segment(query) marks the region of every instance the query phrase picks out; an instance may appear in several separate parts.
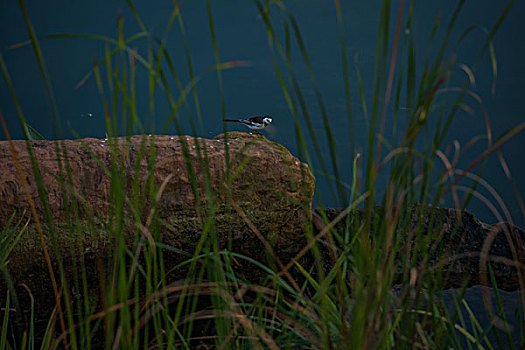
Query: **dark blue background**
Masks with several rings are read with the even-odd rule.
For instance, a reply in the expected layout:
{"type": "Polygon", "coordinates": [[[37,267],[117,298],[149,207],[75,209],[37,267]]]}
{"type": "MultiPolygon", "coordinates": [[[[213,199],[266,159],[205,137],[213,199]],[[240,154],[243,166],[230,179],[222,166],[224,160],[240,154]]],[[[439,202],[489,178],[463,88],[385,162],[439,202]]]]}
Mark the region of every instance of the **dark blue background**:
{"type": "MultiPolygon", "coordinates": [[[[1,0],[0,21],[0,46],[28,123],[48,138],[73,136],[70,127],[84,137],[105,137],[102,102],[93,77],[77,90],[75,85],[93,68],[93,62],[104,58],[104,43],[89,39],[42,39],[41,43],[60,113],[62,132],[56,135],[33,52],[30,46],[7,50],[10,45],[22,42],[29,38],[21,12],[16,1],[1,0]]],[[[211,1],[220,57],[222,61],[239,60],[249,61],[251,66],[222,71],[227,117],[267,114],[274,116],[274,126],[265,132],[269,138],[286,146],[297,156],[298,151],[292,117],[275,74],[265,26],[253,2],[244,0],[211,1]]],[[[481,106],[471,97],[464,98],[475,113],[459,112],[446,141],[457,139],[463,147],[474,137],[485,133],[484,110],[489,114],[494,139],[508,129],[524,121],[523,100],[525,96],[525,41],[521,38],[525,30],[525,2],[517,1],[494,39],[498,73],[495,96],[490,93],[493,80],[488,54],[483,58],[479,70],[475,72],[476,84],[472,89],[484,101],[481,106]]],[[[325,102],[338,147],[342,177],[349,184],[353,156],[348,148],[350,135],[346,114],[338,25],[333,1],[292,0],[284,2],[298,22],[325,102]]],[[[38,36],[56,33],[92,33],[117,37],[117,17],[123,16],[125,36],[141,31],[125,1],[56,1],[27,1],[27,9],[38,36]]],[[[366,153],[367,120],[363,116],[352,58],[357,55],[368,104],[373,92],[374,60],[380,1],[342,1],[342,6],[348,54],[351,59],[351,83],[355,134],[352,138],[358,152],[366,153]]],[[[213,53],[205,1],[182,1],[181,10],[195,72],[204,77],[197,86],[204,125],[198,136],[211,137],[222,132],[220,93],[216,73],[203,74],[215,62],[213,53]]],[[[437,38],[441,37],[457,1],[424,1],[417,4],[413,32],[418,50],[417,69],[420,77],[425,58],[436,51],[437,45],[429,46],[429,38],[435,19],[442,18],[437,38]]],[[[450,42],[455,43],[465,29],[473,24],[490,30],[504,7],[504,2],[484,1],[468,1],[461,13],[450,42]]],[[[506,177],[496,157],[491,156],[483,176],[501,197],[510,211],[514,222],[523,227],[525,222],[512,186],[506,177]]],[[[320,112],[307,68],[295,43],[293,47],[294,70],[307,100],[316,132],[329,161],[329,153],[320,112]]],[[[139,65],[137,80],[138,105],[141,121],[159,133],[169,111],[168,105],[159,91],[153,116],[148,111],[148,84],[146,70],[139,65]]],[[[136,6],[147,28],[155,35],[161,37],[173,7],[170,1],[136,1],[136,6]]],[[[522,132],[501,149],[520,194],[524,193],[524,138],[522,132]]],[[[180,26],[176,23],[168,34],[168,49],[183,82],[188,83],[186,60],[180,26]]],[[[455,53],[457,62],[472,66],[486,38],[486,33],[477,28],[464,40],[455,53]]],[[[0,106],[14,138],[23,138],[15,109],[3,80],[0,84],[0,106]]],[[[486,222],[499,221],[481,201],[475,199],[468,208],[486,222]]],[[[317,188],[322,194],[324,205],[339,205],[328,189],[328,181],[317,173],[317,188]]],[[[464,167],[487,148],[484,140],[465,153],[459,167],[464,167]]],[[[272,22],[283,41],[283,27],[278,8],[272,5],[272,22]]],[[[140,55],[147,56],[148,39],[142,39],[131,45],[140,55]]],[[[386,135],[394,144],[402,134],[393,132],[394,124],[390,114],[386,135]]],[[[460,87],[466,74],[456,67],[452,81],[460,87]]],[[[187,112],[183,107],[180,117],[186,133],[191,134],[187,112]]],[[[378,180],[379,191],[388,178],[385,172],[378,180]]],[[[480,189],[493,204],[497,202],[487,191],[480,189]]],[[[314,157],[312,167],[319,170],[319,161],[314,157]]],[[[405,56],[401,53],[397,64],[404,64],[405,56]]],[[[309,151],[314,152],[307,133],[309,151]]],[[[404,119],[400,117],[398,128],[402,128],[404,119]]],[[[397,10],[397,1],[393,6],[393,15],[397,10]]],[[[392,34],[395,21],[391,18],[392,34]]],[[[239,125],[230,128],[244,130],[239,125]]]]}

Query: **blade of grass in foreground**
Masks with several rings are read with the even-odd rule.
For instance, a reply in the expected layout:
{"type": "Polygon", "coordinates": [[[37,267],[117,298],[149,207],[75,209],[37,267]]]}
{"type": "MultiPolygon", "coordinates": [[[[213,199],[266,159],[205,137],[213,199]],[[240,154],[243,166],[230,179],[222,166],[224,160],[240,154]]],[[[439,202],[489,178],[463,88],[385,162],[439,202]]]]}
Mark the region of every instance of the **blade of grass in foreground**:
{"type": "MultiPolygon", "coordinates": [[[[315,77],[313,68],[310,61],[309,56],[297,23],[294,17],[290,15],[289,18],[293,29],[297,44],[299,45],[303,59],[308,69],[311,78],[318,104],[320,108],[326,134],[326,139],[329,145],[330,155],[332,163],[332,167],[336,178],[341,178],[337,158],[337,150],[334,137],[325,104],[322,97],[318,84],[315,77]]],[[[339,198],[339,204],[344,205],[348,202],[346,192],[338,182],[336,186],[338,190],[339,198]]]]}
{"type": "Polygon", "coordinates": [[[348,137],[350,144],[350,154],[355,155],[355,138],[354,125],[352,111],[352,105],[349,72],[347,52],[346,45],[346,41],[344,33],[344,25],[341,8],[341,4],[339,0],[334,1],[336,11],[337,19],[339,27],[340,35],[340,42],[341,58],[343,65],[343,77],[345,97],[347,114],[347,119],[349,131],[349,135],[348,137]]]}
{"type": "MultiPolygon", "coordinates": [[[[29,187],[27,183],[26,178],[22,170],[8,130],[2,113],[0,110],[0,120],[4,129],[4,132],[9,143],[10,150],[20,179],[35,222],[36,229],[39,235],[41,244],[48,269],[52,284],[54,293],[57,299],[59,299],[59,294],[56,279],[51,262],[46,242],[44,237],[42,228],[35,206],[31,197],[29,187]]],[[[27,149],[30,156],[34,174],[38,188],[39,195],[41,199],[49,226],[52,235],[54,234],[52,222],[50,220],[50,212],[46,200],[47,196],[44,188],[40,171],[34,154],[28,140],[26,138],[27,149]]],[[[4,78],[11,92],[13,91],[11,82],[10,81],[6,70],[4,70],[5,65],[2,57],[0,53],[0,64],[4,73],[4,78]]],[[[62,330],[66,330],[65,323],[60,303],[58,305],[59,317],[62,329],[62,330]]],[[[23,113],[19,117],[23,126],[23,113]]],[[[16,95],[13,95],[13,100],[17,101],[16,95]]]]}
{"type": "Polygon", "coordinates": [[[4,313],[1,330],[0,331],[0,348],[4,349],[6,348],[7,338],[7,334],[9,321],[10,303],[10,294],[8,289],[6,292],[4,313]]]}
{"type": "MultiPolygon", "coordinates": [[[[288,26],[285,24],[286,32],[286,49],[283,48],[271,23],[268,1],[263,7],[260,1],[254,1],[257,7],[260,15],[264,21],[270,48],[272,51],[272,59],[275,72],[284,95],[294,120],[298,148],[300,157],[306,157],[307,162],[312,166],[312,160],[309,154],[304,134],[301,128],[298,117],[299,109],[289,90],[286,85],[285,80],[277,59],[277,54],[285,61],[287,72],[292,84],[293,89],[298,100],[300,108],[308,128],[310,135],[310,139],[313,143],[317,157],[324,172],[328,174],[328,169],[324,160],[324,155],[320,147],[317,134],[314,129],[309,110],[302,92],[292,68],[292,63],[289,46],[290,40],[288,26]]],[[[333,198],[337,198],[335,193],[331,182],[328,182],[328,188],[333,198]]],[[[316,192],[316,197],[322,208],[322,200],[316,192]]]]}
{"type": "Polygon", "coordinates": [[[16,245],[22,235],[25,231],[29,222],[29,218],[26,223],[19,228],[24,216],[12,227],[11,226],[13,219],[15,218],[16,212],[11,215],[5,226],[0,233],[0,270],[2,270],[7,266],[8,260],[9,255],[16,245]]]}
{"type": "Polygon", "coordinates": [[[499,289],[496,282],[494,272],[492,267],[489,263],[489,273],[491,282],[492,290],[494,294],[495,301],[497,310],[497,315],[491,309],[491,304],[486,304],[487,309],[486,311],[493,321],[492,330],[498,342],[501,347],[500,333],[504,334],[506,342],[507,342],[506,346],[502,346],[501,348],[515,349],[515,343],[511,337],[511,332],[510,328],[511,326],[507,321],[507,317],[503,305],[499,289]]]}

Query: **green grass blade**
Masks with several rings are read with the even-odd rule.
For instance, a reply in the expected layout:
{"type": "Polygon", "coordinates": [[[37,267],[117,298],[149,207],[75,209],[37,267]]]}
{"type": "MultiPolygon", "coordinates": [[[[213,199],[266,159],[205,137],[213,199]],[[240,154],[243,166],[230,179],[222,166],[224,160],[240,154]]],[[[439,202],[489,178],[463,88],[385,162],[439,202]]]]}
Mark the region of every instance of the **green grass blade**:
{"type": "Polygon", "coordinates": [[[3,318],[2,325],[0,332],[0,348],[2,349],[6,349],[7,341],[7,334],[9,321],[10,303],[10,297],[9,290],[7,290],[5,297],[5,306],[3,318]]]}

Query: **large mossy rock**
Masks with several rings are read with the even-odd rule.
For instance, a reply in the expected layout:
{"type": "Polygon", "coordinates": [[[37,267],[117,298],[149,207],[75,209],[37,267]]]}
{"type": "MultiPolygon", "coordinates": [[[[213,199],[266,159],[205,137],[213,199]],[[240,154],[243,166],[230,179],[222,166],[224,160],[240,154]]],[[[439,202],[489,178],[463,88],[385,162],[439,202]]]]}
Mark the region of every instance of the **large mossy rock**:
{"type": "MultiPolygon", "coordinates": [[[[291,155],[288,150],[258,134],[233,132],[210,139],[181,136],[136,136],[107,140],[88,138],[80,140],[48,141],[33,141],[29,143],[39,166],[54,230],[50,230],[25,141],[13,141],[14,149],[39,217],[53,264],[58,253],[65,265],[66,273],[74,273],[71,262],[80,255],[85,259],[89,280],[98,285],[97,259],[106,259],[114,241],[113,233],[118,232],[125,235],[129,247],[136,246],[138,240],[155,231],[148,220],[154,209],[159,219],[154,223],[161,234],[154,239],[171,248],[165,257],[168,265],[177,263],[192,256],[203,231],[216,234],[220,249],[229,248],[239,253],[264,261],[268,253],[261,241],[254,232],[253,227],[268,241],[279,258],[286,261],[304,246],[304,226],[310,219],[315,179],[307,166],[291,155]],[[124,219],[119,230],[117,208],[122,203],[124,219]],[[117,201],[113,198],[120,190],[123,194],[117,201]]],[[[7,140],[0,143],[0,228],[6,227],[9,218],[15,213],[15,221],[21,218],[29,219],[28,227],[9,257],[8,269],[15,284],[24,283],[34,291],[45,289],[52,294],[42,247],[26,194],[7,140]]],[[[172,272],[173,279],[186,277],[172,272]]]]}

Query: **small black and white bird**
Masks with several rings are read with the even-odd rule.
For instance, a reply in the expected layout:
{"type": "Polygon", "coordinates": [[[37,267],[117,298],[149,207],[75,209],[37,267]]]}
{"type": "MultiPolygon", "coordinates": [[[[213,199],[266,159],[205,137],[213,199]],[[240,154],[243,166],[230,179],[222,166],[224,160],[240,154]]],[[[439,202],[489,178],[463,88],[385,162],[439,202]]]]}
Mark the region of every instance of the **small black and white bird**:
{"type": "Polygon", "coordinates": [[[268,116],[258,116],[241,119],[225,119],[226,122],[235,122],[243,124],[249,128],[253,130],[260,130],[266,128],[271,122],[272,124],[272,117],[267,115],[268,116]]]}

